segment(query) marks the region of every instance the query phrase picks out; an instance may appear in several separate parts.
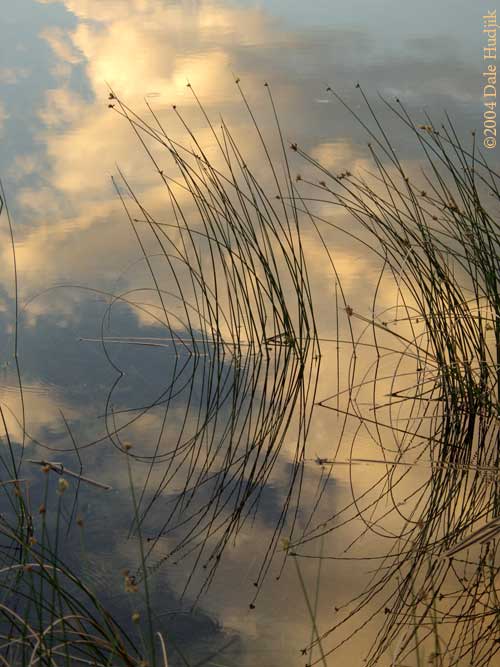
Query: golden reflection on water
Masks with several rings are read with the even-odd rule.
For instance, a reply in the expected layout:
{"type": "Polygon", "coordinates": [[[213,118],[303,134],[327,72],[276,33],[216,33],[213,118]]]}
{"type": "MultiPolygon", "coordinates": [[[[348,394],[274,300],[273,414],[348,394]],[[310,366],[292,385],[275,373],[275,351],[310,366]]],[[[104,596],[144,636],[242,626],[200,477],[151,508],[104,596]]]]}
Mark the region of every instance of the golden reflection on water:
{"type": "MultiPolygon", "coordinates": [[[[38,140],[44,148],[48,161],[43,176],[43,187],[22,186],[16,193],[18,204],[33,217],[33,226],[18,232],[18,259],[24,293],[31,293],[30,280],[37,284],[42,276],[46,285],[66,279],[79,283],[94,275],[104,278],[124,267],[137,252],[133,236],[127,232],[122,213],[108,180],[118,164],[155,214],[163,210],[165,193],[161,183],[143,152],[135,142],[129,127],[106,108],[109,85],[135,110],[142,114],[146,109],[144,99],[147,95],[160,120],[176,136],[184,136],[184,130],[170,109],[176,103],[206,147],[214,142],[201,114],[195,112],[195,100],[185,83],[190,82],[211,116],[215,118],[222,111],[249,162],[258,155],[255,135],[250,132],[250,120],[237,93],[233,77],[242,75],[245,93],[258,112],[265,106],[264,124],[271,125],[272,119],[264,94],[265,69],[254,69],[246,59],[246,47],[271,49],[271,57],[281,43],[294,39],[262,10],[205,3],[199,5],[133,1],[127,2],[64,2],[65,7],[77,17],[76,27],[68,29],[46,27],[39,36],[50,45],[54,55],[53,78],[56,85],[47,90],[42,106],[37,112],[39,123],[38,140]],[[84,95],[76,91],[72,82],[77,67],[83,69],[88,92],[84,95]]],[[[284,127],[297,111],[298,90],[277,77],[274,89],[284,127]]],[[[345,166],[353,162],[349,144],[345,142],[312,149],[320,158],[335,152],[337,162],[345,166]]],[[[35,157],[25,154],[16,157],[16,174],[36,170],[35,157]]],[[[351,273],[363,272],[364,266],[351,261],[346,250],[346,259],[338,258],[351,273]]],[[[315,239],[308,240],[313,255],[315,239]]],[[[9,285],[9,274],[3,280],[9,285]]]]}
{"type": "MultiPolygon", "coordinates": [[[[260,176],[262,154],[234,82],[235,75],[242,77],[242,86],[265,129],[271,131],[273,121],[262,84],[270,75],[266,68],[280,49],[293,49],[297,38],[262,9],[217,3],[162,3],[155,0],[65,0],[62,4],[77,20],[71,29],[47,26],[39,35],[53,50],[52,87],[46,90],[42,106],[37,111],[37,138],[46,158],[42,185],[23,185],[16,191],[16,204],[29,213],[30,223],[16,230],[18,270],[23,298],[58,283],[85,284],[108,289],[120,275],[120,292],[147,280],[143,266],[133,264],[140,254],[109,179],[120,166],[151,213],[161,220],[165,215],[165,188],[127,123],[108,107],[110,86],[139,115],[147,113],[145,97],[174,137],[185,138],[185,131],[171,109],[175,103],[208,151],[214,148],[214,139],[186,83],[190,83],[212,119],[220,112],[237,137],[241,151],[260,176]],[[260,65],[247,56],[251,48],[268,55],[260,65]],[[75,90],[73,76],[83,71],[86,90],[75,90]]],[[[219,619],[225,629],[239,633],[244,645],[238,665],[304,665],[299,649],[311,640],[311,622],[291,559],[279,583],[275,566],[253,610],[248,609],[260,556],[272,538],[273,524],[258,515],[252,529],[242,533],[236,544],[228,547],[219,575],[201,606],[219,619]]],[[[305,137],[310,130],[308,152],[332,171],[369,169],[366,151],[342,132],[334,139],[322,141],[308,124],[307,105],[298,102],[301,93],[291,80],[290,69],[277,67],[273,89],[283,127],[300,119],[305,137]]],[[[371,289],[378,275],[372,259],[332,231],[324,237],[335,246],[334,259],[341,281],[355,312],[370,312],[371,289]]],[[[367,580],[366,567],[355,562],[336,560],[323,564],[317,610],[319,633],[333,625],[337,607],[367,580]]],[[[310,230],[303,230],[303,240],[322,339],[335,338],[336,318],[332,306],[334,280],[319,237],[310,230]]],[[[98,413],[101,405],[77,406],[53,388],[32,384],[33,392],[27,391],[28,431],[39,440],[60,420],[60,409],[69,419],[98,413]]],[[[331,456],[338,443],[341,420],[327,410],[315,410],[303,494],[304,505],[312,503],[325,470],[316,460],[331,456]]],[[[354,483],[344,468],[335,467],[314,525],[331,520],[336,508],[349,503],[352,482],[360,495],[384,475],[377,466],[359,466],[354,483]]],[[[85,453],[90,474],[113,486],[107,515],[120,512],[128,489],[127,471],[117,465],[116,452],[94,448],[85,453]]],[[[88,531],[96,545],[93,556],[112,578],[114,564],[132,568],[137,556],[137,544],[126,540],[123,525],[104,546],[95,541],[103,532],[94,508],[88,531]]],[[[30,302],[23,315],[23,326],[34,328],[45,317],[54,313],[70,322],[81,306],[71,289],[45,294],[30,302]]],[[[331,343],[325,342],[317,393],[321,399],[335,394],[338,360],[344,373],[349,367],[348,347],[340,348],[340,358],[331,343]]],[[[306,547],[308,555],[316,556],[321,548],[342,558],[344,548],[358,538],[362,523],[355,521],[306,547]]],[[[288,440],[268,482],[278,498],[286,486],[295,443],[288,440]]],[[[152,438],[161,427],[161,415],[150,413],[128,435],[134,440],[152,438]]],[[[17,179],[38,171],[39,157],[28,152],[16,156],[11,172],[17,179]]],[[[357,660],[369,648],[370,638],[364,635],[338,653],[334,660],[357,660]]],[[[2,284],[12,294],[11,258],[6,230],[2,230],[2,284]]],[[[181,595],[185,580],[171,567],[158,571],[157,586],[165,585],[181,595]]],[[[305,558],[299,564],[311,597],[316,585],[318,560],[305,558]]],[[[358,555],[375,552],[386,544],[367,533],[350,553],[358,555]]],[[[399,491],[402,500],[411,487],[423,481],[430,472],[418,469],[406,478],[399,491]]],[[[382,311],[395,304],[397,288],[387,283],[376,306],[382,311]]],[[[369,459],[373,445],[368,427],[357,444],[356,456],[369,459]]],[[[318,211],[341,226],[349,224],[344,215],[318,203],[318,211]]],[[[386,381],[379,381],[378,390],[383,396],[393,389],[390,378],[394,360],[388,357],[386,381]]],[[[139,486],[145,481],[148,469],[136,463],[133,477],[139,486]]],[[[367,384],[356,397],[361,406],[370,403],[371,389],[367,384]]],[[[16,414],[20,406],[8,391],[2,397],[16,414]]],[[[167,539],[159,543],[157,559],[173,546],[167,539]]],[[[382,521],[384,531],[397,530],[397,520],[382,521]]],[[[151,325],[150,319],[140,311],[136,314],[139,325],[151,325]]],[[[202,585],[203,572],[196,572],[192,588],[202,585]]],[[[357,421],[348,421],[347,434],[356,434],[357,421]]],[[[0,134],[7,115],[0,104],[0,134]]],[[[348,447],[338,453],[341,461],[352,455],[348,447]]],[[[163,473],[155,469],[150,478],[153,485],[163,473]]],[[[13,433],[20,435],[15,421],[8,421],[13,433]]],[[[417,165],[409,163],[409,173],[416,173],[417,165]]],[[[171,166],[165,161],[165,173],[173,173],[171,166]]],[[[156,150],[155,157],[163,161],[163,153],[156,150]]],[[[277,146],[275,132],[270,141],[277,146]]]]}

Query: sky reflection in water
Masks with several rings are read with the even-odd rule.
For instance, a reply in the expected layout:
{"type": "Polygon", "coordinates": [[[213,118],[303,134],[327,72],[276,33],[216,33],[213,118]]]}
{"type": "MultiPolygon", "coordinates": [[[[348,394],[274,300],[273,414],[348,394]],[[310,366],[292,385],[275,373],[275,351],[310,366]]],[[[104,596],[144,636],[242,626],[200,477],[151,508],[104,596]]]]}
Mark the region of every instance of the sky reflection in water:
{"type": "MultiPolygon", "coordinates": [[[[273,118],[262,83],[270,81],[285,134],[333,170],[358,169],[368,166],[365,135],[325,90],[330,84],[358,108],[360,101],[353,84],[359,80],[368,95],[399,96],[416,116],[426,110],[439,119],[444,108],[452,112],[458,131],[464,133],[480,123],[481,22],[472,2],[442,1],[437,20],[435,3],[360,2],[353,6],[338,2],[162,2],[158,0],[67,0],[55,3],[20,0],[6,7],[1,19],[2,59],[0,70],[0,168],[14,217],[21,301],[27,303],[21,318],[21,352],[29,433],[57,450],[68,447],[68,437],[60,411],[71,421],[78,443],[104,437],[103,408],[115,377],[98,344],[78,339],[98,337],[104,299],[73,284],[115,293],[151,285],[136,242],[109,178],[120,167],[150,211],[163,219],[165,189],[127,124],[108,108],[108,84],[139,114],[145,113],[145,96],[175,137],[186,137],[171,108],[175,103],[210,151],[214,142],[186,84],[189,80],[212,119],[222,113],[246,157],[259,173],[260,152],[233,78],[238,76],[260,122],[274,143],[273,118]]],[[[254,595],[253,582],[280,511],[295,443],[286,443],[274,468],[254,522],[226,552],[219,573],[195,618],[176,613],[188,570],[187,564],[157,569],[157,608],[171,634],[194,660],[231,641],[219,659],[221,664],[302,665],[298,649],[310,639],[310,623],[294,569],[289,565],[278,583],[279,558],[253,612],[247,608],[254,595]]],[[[127,470],[116,463],[119,453],[107,443],[83,451],[86,470],[114,487],[102,499],[96,491],[82,488],[80,503],[88,528],[88,569],[97,587],[120,591],[121,571],[137,562],[137,543],[127,539],[130,517],[127,470]]],[[[172,372],[174,357],[168,352],[129,346],[116,352],[127,372],[115,398],[118,405],[134,407],[157,395],[172,372]]],[[[371,308],[370,277],[376,274],[371,260],[344,239],[336,238],[336,262],[349,299],[361,311],[371,308]]],[[[306,232],[304,238],[321,337],[334,336],[331,271],[317,237],[306,232]]],[[[324,569],[317,617],[329,628],[333,606],[352,590],[353,568],[340,561],[324,569]]],[[[13,287],[8,231],[2,227],[0,276],[3,308],[0,317],[4,360],[12,346],[13,287]]],[[[143,313],[123,307],[114,311],[113,328],[122,336],[158,336],[158,327],[143,313]]],[[[309,459],[329,455],[337,422],[327,411],[316,411],[309,440],[309,459]]],[[[349,497],[340,471],[337,481],[330,480],[319,516],[328,516],[349,497]]],[[[159,427],[160,416],[152,413],[128,433],[147,450],[159,427]]],[[[336,361],[325,348],[317,395],[330,396],[336,361]]],[[[322,470],[311,462],[305,471],[304,505],[314,497],[322,470]]],[[[3,400],[18,410],[10,369],[2,368],[3,400]]],[[[396,125],[393,136],[411,165],[416,154],[404,131],[396,125]]],[[[172,413],[179,418],[168,426],[175,432],[184,418],[186,394],[182,392],[172,413]]],[[[184,605],[187,609],[205,574],[197,571],[184,605]]],[[[317,562],[304,562],[304,574],[312,589],[317,562]]],[[[162,504],[157,502],[148,529],[162,524],[162,504]]],[[[134,466],[135,483],[143,483],[148,467],[138,463],[134,466]]],[[[334,534],[348,543],[356,534],[355,527],[334,534]]],[[[333,545],[315,543],[309,549],[339,550],[333,545]]],[[[388,291],[381,299],[389,308],[395,295],[388,291]]],[[[174,483],[164,493],[167,503],[177,490],[174,483]]],[[[170,546],[166,540],[159,548],[157,561],[170,546]]],[[[365,472],[367,486],[375,473],[365,472]]],[[[305,509],[298,522],[308,520],[305,509]]],[[[356,644],[355,658],[364,646],[356,644]]]]}

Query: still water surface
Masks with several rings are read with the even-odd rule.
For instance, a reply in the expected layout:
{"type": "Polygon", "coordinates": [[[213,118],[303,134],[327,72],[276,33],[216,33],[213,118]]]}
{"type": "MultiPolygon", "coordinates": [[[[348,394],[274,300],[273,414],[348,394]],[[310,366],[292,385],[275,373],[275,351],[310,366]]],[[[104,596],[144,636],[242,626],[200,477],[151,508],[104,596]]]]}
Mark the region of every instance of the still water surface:
{"type": "MultiPolygon", "coordinates": [[[[27,432],[38,445],[28,440],[26,457],[59,459],[76,471],[80,464],[63,418],[69,421],[77,446],[97,442],[80,450],[86,475],[113,487],[108,492],[81,485],[77,511],[85,521],[84,558],[76,531],[70,532],[68,552],[90,581],[125,619],[130,612],[130,599],[123,593],[122,570],[138,568],[137,539],[129,534],[132,513],[128,475],[122,454],[106,437],[105,409],[111,389],[115,408],[122,411],[148,405],[170,386],[168,422],[164,424],[161,410],[147,411],[125,430],[135,455],[132,476],[145,505],[160,488],[142,530],[150,538],[158,535],[189,474],[200,465],[192,453],[177,476],[167,471],[171,447],[196,437],[200,422],[214,404],[219,414],[210,431],[210,442],[222,442],[233,414],[208,381],[212,347],[192,357],[162,338],[162,347],[120,344],[117,339],[156,340],[166,335],[149,311],[115,302],[107,336],[114,369],[98,341],[111,295],[153,286],[146,265],[110,178],[120,169],[153,216],[166,222],[165,188],[127,123],[108,107],[109,87],[140,115],[147,115],[146,99],[170,133],[186,142],[186,132],[171,107],[175,104],[209,152],[216,145],[186,83],[190,83],[215,123],[221,113],[247,159],[264,179],[256,135],[234,81],[238,77],[260,125],[277,149],[273,115],[263,83],[270,83],[286,141],[295,142],[335,171],[368,167],[366,135],[325,89],[331,85],[358,110],[363,102],[353,86],[359,81],[368,96],[400,97],[413,115],[425,122],[424,110],[440,120],[444,109],[451,113],[459,133],[480,125],[482,14],[476,3],[453,0],[410,2],[363,0],[357,2],[276,0],[227,2],[140,0],[17,0],[4,6],[1,17],[0,106],[0,169],[15,224],[20,300],[20,355],[25,393],[27,432]],[[159,441],[166,458],[150,469],[159,441]],[[116,366],[124,372],[117,385],[116,366]]],[[[306,662],[299,650],[311,640],[311,622],[294,563],[277,555],[264,582],[258,576],[286,498],[297,445],[301,441],[297,402],[290,402],[291,420],[254,512],[228,544],[208,591],[203,590],[207,572],[189,555],[178,563],[168,558],[181,532],[155,541],[150,561],[154,572],[153,604],[168,643],[175,642],[190,664],[296,666],[306,662]]],[[[323,490],[314,525],[328,519],[351,498],[347,477],[339,465],[327,476],[315,459],[333,457],[339,438],[339,419],[332,411],[315,409],[307,437],[301,505],[296,520],[300,530],[306,529],[319,489],[323,490]]],[[[367,576],[362,566],[341,560],[332,560],[302,559],[300,567],[311,600],[315,599],[320,633],[333,624],[334,608],[353,595],[367,576]]],[[[359,312],[370,312],[376,266],[361,248],[333,235],[336,263],[347,298],[359,312]]],[[[319,338],[332,339],[337,333],[331,268],[316,235],[304,232],[319,338]]],[[[8,231],[3,227],[1,264],[2,400],[20,414],[11,368],[14,295],[8,231]]],[[[307,367],[320,400],[335,393],[338,361],[334,348],[325,342],[321,366],[309,358],[307,367]]],[[[351,524],[303,547],[302,554],[340,556],[361,530],[351,524]]],[[[254,392],[241,398],[237,411],[246,415],[253,399],[272,415],[275,405],[262,387],[283,370],[259,367],[254,392]]],[[[368,632],[339,653],[359,665],[371,640],[368,632]]],[[[242,374],[229,359],[217,359],[218,381],[232,386],[242,374]]],[[[416,150],[401,127],[394,126],[394,139],[411,165],[416,150]]],[[[360,491],[368,487],[376,473],[360,466],[355,483],[360,491]]],[[[370,553],[376,546],[366,536],[350,554],[370,553]]],[[[232,428],[242,444],[251,429],[243,420],[232,428]]],[[[380,308],[393,306],[393,292],[380,295],[380,308]]],[[[242,367],[255,369],[255,358],[243,353],[242,367]]],[[[196,496],[201,507],[210,496],[210,485],[196,496]]],[[[184,664],[177,649],[172,648],[171,664],[184,664]]],[[[297,371],[283,358],[287,380],[297,371]]],[[[135,292],[134,303],[152,300],[135,292]]],[[[357,450],[359,457],[370,451],[368,443],[357,450]]],[[[204,434],[197,447],[210,448],[204,434]]],[[[313,402],[311,394],[304,407],[308,415],[313,402]]],[[[190,507],[177,508],[177,521],[190,507]]],[[[40,482],[33,471],[34,494],[40,482]]]]}

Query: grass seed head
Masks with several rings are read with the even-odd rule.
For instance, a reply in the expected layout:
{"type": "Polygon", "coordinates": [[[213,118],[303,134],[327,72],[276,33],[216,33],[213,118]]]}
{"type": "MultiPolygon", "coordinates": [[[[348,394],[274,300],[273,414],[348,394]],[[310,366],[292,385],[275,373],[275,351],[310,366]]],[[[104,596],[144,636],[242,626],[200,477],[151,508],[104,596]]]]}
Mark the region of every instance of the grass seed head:
{"type": "Polygon", "coordinates": [[[69,482],[64,478],[60,478],[58,481],[58,491],[59,495],[63,495],[68,488],[69,486],[69,482]]]}

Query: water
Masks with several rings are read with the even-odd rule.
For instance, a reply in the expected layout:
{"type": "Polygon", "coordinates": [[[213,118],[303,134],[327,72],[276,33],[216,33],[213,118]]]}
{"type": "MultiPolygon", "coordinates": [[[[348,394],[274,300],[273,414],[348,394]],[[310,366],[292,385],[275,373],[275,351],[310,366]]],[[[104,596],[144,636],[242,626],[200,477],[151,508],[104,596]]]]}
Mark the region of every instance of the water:
{"type": "MultiPolygon", "coordinates": [[[[291,559],[281,575],[281,553],[273,560],[266,578],[258,577],[287,496],[294,458],[304,443],[306,464],[297,527],[306,531],[329,521],[350,499],[350,482],[361,494],[380,476],[377,467],[358,465],[354,482],[339,465],[328,480],[320,459],[332,457],[340,437],[341,419],[329,409],[315,409],[306,441],[299,425],[311,415],[313,402],[336,394],[338,361],[344,373],[348,367],[348,348],[323,343],[321,366],[312,345],[303,362],[305,381],[285,347],[272,364],[262,365],[250,349],[219,357],[207,321],[196,317],[192,327],[202,342],[193,357],[191,345],[175,344],[158,321],[159,308],[148,267],[110,178],[120,169],[151,215],[166,224],[171,219],[164,184],[109,94],[110,88],[138,114],[147,115],[146,99],[173,137],[186,141],[186,131],[171,105],[175,106],[211,156],[216,154],[217,145],[192,95],[194,89],[209,116],[218,127],[221,114],[258,177],[270,183],[258,139],[235,82],[237,78],[276,155],[280,151],[265,82],[270,83],[286,142],[294,142],[334,171],[357,170],[370,166],[366,134],[326,89],[331,85],[360,113],[364,102],[354,85],[359,80],[367,96],[401,97],[410,113],[424,124],[426,112],[438,120],[449,110],[460,134],[481,124],[482,11],[469,2],[443,0],[437,3],[356,2],[222,2],[142,0],[66,0],[62,2],[19,0],[4,8],[0,22],[2,53],[0,72],[0,169],[15,226],[20,308],[19,344],[26,413],[26,458],[56,460],[113,488],[107,492],[82,483],[75,512],[83,517],[86,535],[84,559],[75,528],[69,533],[69,556],[124,619],[130,615],[130,596],[123,592],[123,569],[138,570],[138,543],[129,533],[133,513],[128,473],[120,446],[132,442],[134,483],[145,504],[160,489],[142,528],[151,540],[155,614],[170,646],[172,664],[195,664],[296,666],[306,662],[300,650],[313,636],[305,597],[291,559]],[[215,497],[219,472],[200,489],[193,504],[175,505],[179,493],[203,473],[220,468],[230,442],[237,441],[235,456],[275,423],[279,436],[275,462],[256,482],[261,499],[241,526],[235,525],[208,592],[203,587],[214,561],[197,563],[187,541],[185,560],[166,559],[183,535],[182,521],[228,496],[222,518],[237,504],[230,485],[215,497]],[[162,404],[124,426],[113,446],[106,433],[110,427],[109,404],[115,406],[119,425],[161,396],[162,404]],[[279,402],[275,395],[282,384],[306,392],[279,402]],[[187,453],[174,476],[172,452],[182,445],[187,453]],[[308,526],[310,512],[322,487],[322,499],[313,523],[308,526]],[[168,519],[176,529],[157,540],[168,519]],[[100,342],[103,321],[108,339],[105,353],[100,342]],[[110,311],[111,295],[125,295],[110,311]],[[150,469],[151,457],[160,455],[162,461],[150,469]]],[[[311,602],[318,576],[322,582],[316,599],[319,633],[335,623],[335,610],[367,579],[366,568],[342,559],[344,550],[360,533],[359,524],[352,523],[303,546],[302,555],[335,554],[340,560],[326,560],[318,574],[318,558],[299,560],[311,602]]],[[[370,314],[378,264],[360,245],[332,231],[327,233],[348,301],[360,313],[370,314]]],[[[316,235],[305,231],[304,242],[319,338],[332,340],[337,336],[332,268],[316,235]]],[[[8,229],[3,225],[1,283],[2,401],[20,416],[12,354],[14,289],[8,229]]],[[[170,269],[157,259],[158,244],[151,236],[145,237],[145,253],[170,296],[171,315],[179,332],[187,316],[170,269]]],[[[404,127],[391,124],[391,137],[413,169],[417,152],[404,127]]],[[[337,654],[358,664],[370,644],[369,632],[337,654]]],[[[349,554],[377,553],[381,540],[365,535],[349,554]]],[[[370,457],[370,429],[359,438],[354,455],[370,457]]],[[[191,304],[201,292],[184,274],[184,297],[191,304]]],[[[378,308],[394,306],[394,292],[381,293],[378,308]]],[[[307,176],[307,168],[292,154],[292,171],[307,176]]],[[[221,336],[234,336],[237,324],[221,323],[221,336]]],[[[154,154],[167,175],[172,172],[158,146],[154,154]]],[[[30,468],[35,495],[40,488],[40,475],[30,468]]],[[[19,425],[9,416],[10,430],[21,440],[19,425]]],[[[234,487],[248,477],[248,468],[235,476],[234,487]]],[[[252,318],[241,318],[247,341],[252,318]]],[[[390,123],[389,114],[379,101],[379,116],[390,123]]],[[[356,434],[357,421],[347,421],[347,433],[356,434]]],[[[333,219],[342,227],[351,223],[340,214],[333,219]]],[[[289,299],[294,290],[286,279],[284,292],[289,299]]],[[[207,530],[213,517],[208,513],[201,524],[207,530]]],[[[220,298],[228,309],[230,291],[220,298]]]]}

